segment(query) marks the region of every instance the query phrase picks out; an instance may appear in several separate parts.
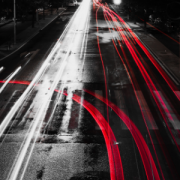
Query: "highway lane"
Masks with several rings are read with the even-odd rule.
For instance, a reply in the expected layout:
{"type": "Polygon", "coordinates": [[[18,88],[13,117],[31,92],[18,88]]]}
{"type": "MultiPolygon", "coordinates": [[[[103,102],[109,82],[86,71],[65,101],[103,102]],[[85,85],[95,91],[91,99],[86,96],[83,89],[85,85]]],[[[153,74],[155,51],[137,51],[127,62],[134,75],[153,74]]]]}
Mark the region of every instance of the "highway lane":
{"type": "MultiPolygon", "coordinates": [[[[14,153],[17,158],[12,167],[4,165],[3,174],[8,175],[8,179],[83,179],[87,178],[120,179],[180,179],[178,170],[179,164],[179,108],[179,89],[172,83],[168,84],[167,78],[159,69],[154,67],[147,56],[147,52],[138,44],[136,37],[126,24],[108,8],[96,2],[89,4],[87,0],[86,4],[82,4],[73,17],[67,28],[49,55],[37,64],[39,48],[33,49],[34,57],[15,78],[19,84],[9,83],[3,95],[8,97],[6,101],[11,102],[12,97],[17,97],[17,103],[25,91],[29,88],[25,101],[19,104],[19,109],[9,124],[2,138],[2,150],[6,149],[7,153],[11,153],[8,141],[17,153],[22,143],[18,156],[14,153]],[[42,63],[48,61],[37,78],[33,76],[42,68],[42,63]],[[35,67],[33,74],[30,67],[35,67]],[[14,87],[20,91],[15,93],[14,87]],[[14,142],[20,142],[13,146],[14,142]]],[[[8,111],[5,105],[2,110],[6,112],[3,118],[8,115],[8,111]]],[[[3,160],[8,162],[6,156],[3,160]]],[[[3,151],[0,154],[2,159],[3,151]]],[[[12,161],[13,157],[8,160],[12,161]]]]}

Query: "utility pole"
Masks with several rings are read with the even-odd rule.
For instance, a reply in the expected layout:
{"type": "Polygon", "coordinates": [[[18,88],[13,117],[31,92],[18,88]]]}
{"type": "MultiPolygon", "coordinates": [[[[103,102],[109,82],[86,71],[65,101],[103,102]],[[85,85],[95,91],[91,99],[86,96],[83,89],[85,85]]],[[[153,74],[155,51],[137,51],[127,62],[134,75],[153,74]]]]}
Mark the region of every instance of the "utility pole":
{"type": "Polygon", "coordinates": [[[14,46],[16,43],[16,0],[14,0],[14,46]]]}

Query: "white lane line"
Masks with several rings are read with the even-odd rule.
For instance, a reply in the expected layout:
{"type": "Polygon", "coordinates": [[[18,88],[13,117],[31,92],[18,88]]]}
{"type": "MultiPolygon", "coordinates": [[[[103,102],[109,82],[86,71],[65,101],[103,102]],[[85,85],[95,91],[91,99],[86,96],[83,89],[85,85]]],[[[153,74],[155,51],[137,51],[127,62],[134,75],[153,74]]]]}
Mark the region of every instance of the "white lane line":
{"type": "Polygon", "coordinates": [[[9,77],[0,89],[0,94],[2,92],[9,82],[11,80],[12,80],[13,77],[20,71],[21,67],[18,67],[9,77]]]}
{"type": "Polygon", "coordinates": [[[87,34],[89,30],[89,18],[91,17],[88,16],[89,14],[88,12],[88,14],[86,18],[87,18],[86,23],[86,27],[84,33],[83,40],[81,48],[80,57],[81,60],[83,56],[83,51],[85,54],[85,50],[84,50],[86,47],[87,41],[87,37],[88,35],[87,34]]]}
{"type": "Polygon", "coordinates": [[[170,122],[174,128],[176,130],[180,130],[180,119],[178,119],[178,118],[171,107],[168,102],[160,91],[154,91],[155,94],[163,109],[164,109],[164,113],[165,113],[169,121],[168,120],[168,124],[170,122]],[[160,95],[161,99],[159,99],[159,97],[160,95]]]}
{"type": "Polygon", "coordinates": [[[149,130],[150,129],[156,130],[158,129],[157,124],[156,124],[151,112],[147,103],[141,91],[136,91],[136,94],[138,99],[142,114],[143,115],[145,120],[149,130]]]}

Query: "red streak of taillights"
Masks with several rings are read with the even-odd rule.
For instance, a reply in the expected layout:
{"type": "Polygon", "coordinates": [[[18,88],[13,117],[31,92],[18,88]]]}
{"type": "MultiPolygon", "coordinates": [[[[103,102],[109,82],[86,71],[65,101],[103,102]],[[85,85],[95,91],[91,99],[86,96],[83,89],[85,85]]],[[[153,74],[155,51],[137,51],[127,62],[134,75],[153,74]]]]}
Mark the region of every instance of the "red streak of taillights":
{"type": "MultiPolygon", "coordinates": [[[[105,119],[99,111],[91,104],[87,101],[85,100],[81,100],[81,97],[75,94],[74,93],[72,99],[83,106],[84,108],[88,110],[88,111],[92,116],[95,120],[99,126],[102,132],[106,143],[108,154],[109,159],[110,171],[111,180],[124,180],[123,168],[119,151],[118,146],[119,145],[115,144],[117,142],[113,132],[105,119]]],[[[54,91],[62,93],[60,92],[62,91],[57,90],[54,91]]],[[[63,94],[67,96],[68,94],[64,92],[63,94]]]]}
{"type": "MultiPolygon", "coordinates": [[[[159,160],[156,152],[152,138],[148,128],[147,125],[143,112],[143,111],[140,104],[139,99],[137,95],[135,86],[136,86],[138,90],[139,88],[139,86],[136,80],[134,74],[133,76],[134,84],[133,82],[125,65],[124,61],[119,52],[113,39],[112,40],[112,41],[117,52],[121,60],[124,65],[130,80],[133,88],[134,90],[135,95],[139,105],[143,119],[146,126],[146,128],[148,132],[152,146],[153,146],[153,148],[156,158],[161,174],[163,179],[165,180],[159,160]]],[[[128,64],[128,68],[130,69],[131,73],[133,73],[133,71],[128,61],[125,53],[122,47],[123,46],[120,46],[124,56],[127,64],[128,64]]],[[[108,24],[109,19],[107,15],[106,10],[104,16],[107,23],[108,24]]],[[[110,28],[109,31],[111,32],[110,28]]],[[[150,118],[149,119],[150,121],[150,118]]]]}
{"type": "MultiPolygon", "coordinates": [[[[20,84],[29,85],[31,83],[28,81],[9,81],[10,84],[20,84]]],[[[7,81],[2,81],[1,79],[0,83],[5,83],[7,81]]]]}
{"type": "MultiPolygon", "coordinates": [[[[127,39],[123,32],[119,32],[123,34],[122,36],[124,39],[124,41],[132,56],[141,73],[151,93],[157,105],[164,120],[173,139],[179,151],[180,151],[180,148],[170,128],[166,119],[166,114],[170,121],[173,121],[173,119],[169,111],[160,95],[151,79],[140,60],[136,54],[134,50],[127,39]]],[[[114,22],[114,20],[116,21],[114,16],[111,14],[117,14],[111,11],[110,12],[106,11],[109,16],[111,17],[114,22]],[[111,12],[113,13],[110,13],[111,12]]]]}
{"type": "MultiPolygon", "coordinates": [[[[146,21],[147,24],[155,29],[169,38],[175,42],[179,44],[180,44],[180,42],[179,42],[167,34],[162,31],[151,24],[147,22],[146,21]]],[[[145,21],[144,20],[138,17],[141,21],[145,21]]]]}

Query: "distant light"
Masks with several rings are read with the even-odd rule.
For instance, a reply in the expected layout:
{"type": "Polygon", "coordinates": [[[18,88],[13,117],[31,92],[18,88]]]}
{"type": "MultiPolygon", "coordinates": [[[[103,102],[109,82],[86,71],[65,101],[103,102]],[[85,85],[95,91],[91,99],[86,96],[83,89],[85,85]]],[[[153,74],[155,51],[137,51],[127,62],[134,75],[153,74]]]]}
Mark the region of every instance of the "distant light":
{"type": "Polygon", "coordinates": [[[116,5],[120,5],[121,4],[121,0],[113,0],[114,4],[116,5]]]}

